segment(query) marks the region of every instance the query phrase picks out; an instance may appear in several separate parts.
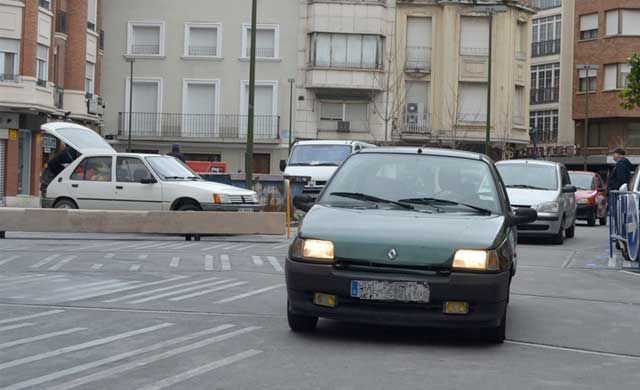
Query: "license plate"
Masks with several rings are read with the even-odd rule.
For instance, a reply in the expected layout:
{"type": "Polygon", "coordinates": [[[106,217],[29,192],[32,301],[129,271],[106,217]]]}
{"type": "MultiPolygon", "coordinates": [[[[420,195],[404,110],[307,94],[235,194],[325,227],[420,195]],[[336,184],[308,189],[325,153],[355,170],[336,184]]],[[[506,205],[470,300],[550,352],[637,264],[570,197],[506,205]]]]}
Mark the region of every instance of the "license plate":
{"type": "Polygon", "coordinates": [[[365,281],[353,280],[351,283],[351,297],[366,300],[391,301],[414,302],[428,303],[430,299],[430,294],[429,287],[426,283],[416,282],[399,282],[377,281],[365,281]]]}

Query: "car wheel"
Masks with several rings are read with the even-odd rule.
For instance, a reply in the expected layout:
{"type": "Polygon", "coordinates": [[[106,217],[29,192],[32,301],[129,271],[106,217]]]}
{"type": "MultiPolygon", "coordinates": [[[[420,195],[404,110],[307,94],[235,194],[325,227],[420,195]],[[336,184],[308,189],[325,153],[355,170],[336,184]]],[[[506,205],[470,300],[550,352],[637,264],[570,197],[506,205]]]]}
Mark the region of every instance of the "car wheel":
{"type": "Polygon", "coordinates": [[[596,215],[595,210],[589,217],[587,220],[587,222],[588,226],[592,227],[596,225],[596,215]]]}
{"type": "Polygon", "coordinates": [[[75,202],[69,199],[60,199],[54,204],[53,208],[58,209],[78,209],[78,207],[75,202]]]}
{"type": "Polygon", "coordinates": [[[573,238],[575,235],[575,231],[576,225],[575,219],[571,227],[567,229],[566,228],[565,235],[568,238],[573,238]]]}
{"type": "Polygon", "coordinates": [[[606,215],[603,217],[599,218],[599,225],[602,226],[606,226],[607,224],[607,219],[608,219],[606,215]]]}
{"type": "Polygon", "coordinates": [[[176,211],[202,211],[202,210],[199,205],[189,202],[190,203],[185,203],[176,208],[176,211]]]}
{"type": "Polygon", "coordinates": [[[318,317],[307,316],[295,314],[291,312],[290,305],[291,304],[287,303],[287,317],[289,326],[292,331],[300,333],[310,332],[314,331],[317,325],[318,321],[318,317]]]}
{"type": "Polygon", "coordinates": [[[560,245],[564,244],[565,234],[565,230],[564,228],[565,222],[563,218],[561,226],[557,234],[554,235],[552,239],[553,244],[560,245]]]}
{"type": "Polygon", "coordinates": [[[491,343],[502,344],[506,337],[507,313],[505,308],[505,312],[501,320],[501,324],[495,328],[490,328],[485,331],[485,339],[491,343]]]}

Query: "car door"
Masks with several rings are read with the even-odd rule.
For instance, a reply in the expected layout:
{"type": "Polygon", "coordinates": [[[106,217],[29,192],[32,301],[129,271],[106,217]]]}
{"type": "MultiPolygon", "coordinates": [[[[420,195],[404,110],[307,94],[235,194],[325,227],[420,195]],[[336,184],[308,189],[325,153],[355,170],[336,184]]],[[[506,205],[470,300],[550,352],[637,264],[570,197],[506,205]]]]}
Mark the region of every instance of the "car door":
{"type": "Polygon", "coordinates": [[[562,186],[561,186],[561,195],[564,206],[565,213],[567,216],[568,227],[575,221],[576,213],[576,206],[575,193],[566,193],[562,192],[562,189],[567,185],[571,185],[570,175],[569,177],[568,171],[565,166],[561,166],[560,169],[562,186]]]}
{"type": "Polygon", "coordinates": [[[88,156],[83,158],[70,175],[69,180],[70,193],[75,200],[80,209],[100,209],[109,210],[116,209],[114,201],[113,162],[113,156],[88,156]]]}
{"type": "Polygon", "coordinates": [[[133,210],[162,210],[162,185],[140,158],[129,156],[116,156],[116,167],[115,198],[118,204],[122,209],[133,210]]]}

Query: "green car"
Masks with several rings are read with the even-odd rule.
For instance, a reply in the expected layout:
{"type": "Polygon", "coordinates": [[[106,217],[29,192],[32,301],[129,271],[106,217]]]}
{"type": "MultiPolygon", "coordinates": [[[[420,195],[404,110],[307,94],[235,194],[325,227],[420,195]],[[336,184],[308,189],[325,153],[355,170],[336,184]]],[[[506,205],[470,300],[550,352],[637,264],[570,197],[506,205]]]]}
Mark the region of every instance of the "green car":
{"type": "Polygon", "coordinates": [[[362,150],[350,156],[332,177],[315,204],[304,198],[297,198],[294,203],[307,212],[286,260],[287,305],[288,321],[293,332],[314,331],[319,317],[354,322],[410,326],[480,328],[492,342],[504,341],[511,280],[516,270],[516,226],[534,221],[537,215],[534,209],[511,209],[505,189],[493,162],[484,155],[450,150],[411,148],[379,148],[362,150]]]}

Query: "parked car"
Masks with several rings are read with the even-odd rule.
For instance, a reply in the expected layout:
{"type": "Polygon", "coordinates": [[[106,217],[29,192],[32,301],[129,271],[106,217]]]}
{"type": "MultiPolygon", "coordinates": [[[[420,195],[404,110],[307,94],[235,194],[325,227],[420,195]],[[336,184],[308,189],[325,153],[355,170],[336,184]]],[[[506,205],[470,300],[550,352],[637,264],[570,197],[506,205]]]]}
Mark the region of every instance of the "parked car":
{"type": "Polygon", "coordinates": [[[180,161],[170,156],[130,153],[118,153],[101,137],[90,129],[70,123],[62,122],[42,125],[43,131],[54,136],[80,153],[79,157],[69,165],[49,184],[42,202],[43,207],[53,208],[127,210],[227,211],[250,210],[258,210],[259,206],[257,194],[253,191],[203,180],[180,161]]]}
{"type": "Polygon", "coordinates": [[[341,163],[351,154],[362,149],[375,147],[375,145],[358,141],[336,140],[316,140],[312,141],[299,141],[293,147],[290,155],[288,161],[282,160],[280,166],[285,176],[295,176],[310,177],[311,179],[304,188],[304,193],[314,196],[317,196],[341,163]]]}
{"type": "Polygon", "coordinates": [[[569,174],[565,166],[559,163],[539,160],[509,160],[496,163],[498,170],[506,187],[509,198],[514,207],[535,209],[538,213],[538,219],[533,223],[518,226],[518,234],[522,236],[541,236],[551,237],[554,244],[563,244],[565,237],[572,238],[575,234],[575,227],[577,214],[575,197],[576,187],[572,185],[569,174]]]}
{"type": "Polygon", "coordinates": [[[606,185],[600,175],[594,172],[574,171],[569,172],[572,184],[578,189],[575,195],[577,206],[577,219],[582,220],[586,220],[589,226],[595,226],[597,219],[600,225],[604,226],[607,222],[607,202],[606,185]]]}
{"type": "Polygon", "coordinates": [[[411,148],[372,148],[350,155],[337,171],[314,205],[309,196],[298,199],[307,212],[286,260],[287,310],[289,326],[294,331],[310,331],[315,329],[319,317],[348,321],[409,326],[461,327],[482,330],[491,341],[504,341],[511,279],[516,271],[516,226],[534,222],[536,210],[529,208],[512,211],[495,165],[483,155],[450,150],[411,148]]]}

